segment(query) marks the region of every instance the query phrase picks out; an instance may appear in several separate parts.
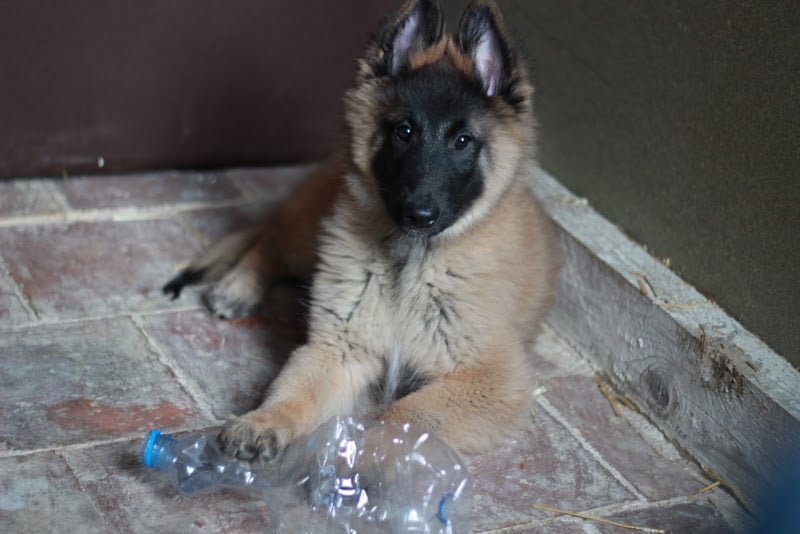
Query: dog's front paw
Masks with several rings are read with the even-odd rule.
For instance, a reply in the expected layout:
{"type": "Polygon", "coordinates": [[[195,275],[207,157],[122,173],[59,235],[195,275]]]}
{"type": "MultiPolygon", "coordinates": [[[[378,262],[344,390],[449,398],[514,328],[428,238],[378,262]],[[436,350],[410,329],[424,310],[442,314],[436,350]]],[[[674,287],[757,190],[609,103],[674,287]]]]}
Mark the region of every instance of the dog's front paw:
{"type": "Polygon", "coordinates": [[[289,430],[278,425],[274,419],[265,414],[261,414],[256,411],[246,415],[230,419],[224,425],[219,436],[219,442],[223,452],[232,457],[245,461],[258,461],[269,462],[278,456],[288,442],[289,438],[289,430]]]}

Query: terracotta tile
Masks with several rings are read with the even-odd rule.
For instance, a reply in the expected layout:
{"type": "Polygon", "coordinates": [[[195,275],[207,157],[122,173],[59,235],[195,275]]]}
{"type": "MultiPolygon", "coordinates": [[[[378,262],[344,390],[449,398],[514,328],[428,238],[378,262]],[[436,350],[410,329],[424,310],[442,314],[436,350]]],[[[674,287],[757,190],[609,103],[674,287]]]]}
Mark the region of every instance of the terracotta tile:
{"type": "Polygon", "coordinates": [[[527,524],[517,525],[511,528],[495,529],[485,531],[481,534],[497,533],[498,534],[596,534],[597,530],[590,526],[587,528],[586,522],[579,519],[564,516],[560,516],[555,518],[547,520],[537,520],[527,524]]]}
{"type": "Polygon", "coordinates": [[[174,272],[177,262],[200,251],[192,237],[187,237],[181,226],[174,220],[82,223],[19,227],[0,229],[0,248],[9,271],[41,318],[59,319],[174,307],[184,305],[178,302],[171,303],[161,292],[161,287],[174,272]]]}
{"type": "Polygon", "coordinates": [[[534,519],[548,518],[548,514],[531,508],[534,503],[572,510],[581,510],[630,500],[634,497],[593,458],[582,447],[563,427],[545,413],[536,411],[532,422],[525,432],[515,440],[491,452],[472,459],[471,471],[474,476],[475,499],[474,526],[478,530],[524,524],[534,519]]]}
{"type": "Polygon", "coordinates": [[[533,369],[536,386],[545,386],[548,379],[552,377],[578,375],[591,377],[594,373],[584,357],[580,354],[556,333],[550,326],[545,323],[541,327],[540,332],[529,352],[529,358],[533,369]]]}
{"type": "Polygon", "coordinates": [[[4,532],[15,533],[32,532],[74,532],[101,533],[109,532],[101,513],[95,506],[92,498],[83,491],[64,459],[55,452],[46,452],[27,456],[0,458],[0,471],[3,475],[0,481],[0,523],[4,532]]]}
{"type": "Polygon", "coordinates": [[[89,209],[131,207],[143,207],[194,202],[214,202],[241,199],[241,191],[229,180],[219,173],[207,173],[172,171],[165,172],[106,176],[74,177],[57,182],[58,187],[73,209],[89,209]]]}
{"type": "MultiPolygon", "coordinates": [[[[672,534],[724,534],[737,532],[725,520],[713,506],[697,502],[699,503],[680,503],[665,507],[659,506],[612,515],[606,518],[632,525],[664,530],[672,534]]],[[[597,529],[605,533],[618,533],[620,529],[602,524],[597,529]]]]}
{"type": "Polygon", "coordinates": [[[253,169],[243,168],[224,171],[223,176],[241,184],[244,189],[251,192],[247,199],[250,203],[243,205],[213,209],[201,210],[184,213],[181,217],[205,240],[204,244],[212,243],[233,232],[247,229],[262,224],[269,210],[274,209],[275,205],[288,196],[307,175],[311,166],[283,167],[253,169]]]}
{"type": "Polygon", "coordinates": [[[142,323],[152,338],[198,387],[217,417],[222,419],[234,414],[240,414],[259,406],[267,386],[291,350],[303,340],[304,330],[302,319],[298,314],[281,316],[265,314],[253,319],[230,321],[224,321],[211,317],[204,311],[160,314],[143,318],[142,323]]]}
{"type": "MultiPolygon", "coordinates": [[[[620,522],[632,526],[663,530],[672,534],[722,534],[735,532],[712,506],[687,502],[667,506],[655,505],[637,510],[616,514],[590,513],[602,518],[620,522]]],[[[565,516],[552,513],[553,519],[545,521],[537,521],[528,526],[522,525],[502,532],[512,532],[516,534],[534,534],[601,533],[619,534],[630,530],[596,521],[565,516]]]]}
{"type": "Polygon", "coordinates": [[[284,197],[290,192],[310,174],[316,165],[310,164],[306,165],[282,166],[260,168],[237,168],[224,171],[223,176],[240,184],[255,194],[255,199],[271,201],[284,197]]]}
{"type": "Polygon", "coordinates": [[[257,227],[262,224],[270,209],[274,208],[274,203],[260,202],[241,206],[192,211],[182,214],[183,219],[196,233],[197,238],[206,246],[215,242],[231,233],[257,227]]]}
{"type": "MultiPolygon", "coordinates": [[[[586,377],[562,377],[548,380],[546,397],[601,455],[643,494],[650,499],[660,500],[694,493],[704,485],[694,469],[686,465],[677,458],[666,458],[650,445],[626,418],[616,416],[605,398],[600,392],[594,379],[586,377]]],[[[652,435],[659,437],[667,449],[672,447],[653,430],[652,435]]]]}
{"type": "Polygon", "coordinates": [[[127,319],[88,321],[7,331],[0,339],[0,391],[0,440],[11,449],[34,449],[141,433],[157,425],[168,429],[208,423],[209,419],[201,414],[194,402],[175,381],[171,372],[158,361],[141,332],[127,319]]]}
{"type": "Polygon", "coordinates": [[[215,492],[196,496],[186,497],[179,495],[169,483],[164,473],[153,472],[141,466],[137,457],[139,440],[67,452],[65,456],[85,492],[93,498],[106,518],[106,532],[213,532],[242,533],[273,532],[267,508],[262,500],[249,496],[240,496],[230,492],[215,492]]]}
{"type": "Polygon", "coordinates": [[[65,211],[53,194],[52,182],[47,180],[29,179],[31,180],[20,180],[0,181],[0,217],[49,214],[65,211]]]}

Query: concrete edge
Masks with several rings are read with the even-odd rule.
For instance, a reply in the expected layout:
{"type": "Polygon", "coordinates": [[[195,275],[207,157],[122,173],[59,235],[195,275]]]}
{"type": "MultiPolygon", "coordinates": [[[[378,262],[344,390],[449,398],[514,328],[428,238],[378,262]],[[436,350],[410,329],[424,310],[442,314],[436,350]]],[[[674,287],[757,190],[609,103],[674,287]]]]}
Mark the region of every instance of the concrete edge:
{"type": "Polygon", "coordinates": [[[584,352],[619,391],[637,404],[669,438],[702,465],[712,478],[716,475],[736,490],[746,506],[751,508],[790,455],[800,456],[800,374],[788,362],[614,226],[542,169],[536,169],[533,190],[556,225],[565,255],[559,294],[551,314],[551,325],[584,352]]]}

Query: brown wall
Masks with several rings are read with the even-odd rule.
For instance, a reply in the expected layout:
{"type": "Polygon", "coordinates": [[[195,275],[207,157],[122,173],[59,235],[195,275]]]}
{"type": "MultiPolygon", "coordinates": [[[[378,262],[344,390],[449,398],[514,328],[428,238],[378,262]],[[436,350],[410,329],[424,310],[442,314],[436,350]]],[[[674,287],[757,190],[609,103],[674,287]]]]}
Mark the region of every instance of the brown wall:
{"type": "Polygon", "coordinates": [[[71,173],[96,170],[99,156],[105,159],[105,172],[145,168],[188,167],[255,164],[316,158],[328,152],[337,134],[341,95],[351,81],[356,58],[383,13],[398,3],[392,0],[350,0],[343,2],[324,0],[239,0],[230,2],[185,0],[49,1],[7,0],[0,3],[0,177],[71,173]]]}

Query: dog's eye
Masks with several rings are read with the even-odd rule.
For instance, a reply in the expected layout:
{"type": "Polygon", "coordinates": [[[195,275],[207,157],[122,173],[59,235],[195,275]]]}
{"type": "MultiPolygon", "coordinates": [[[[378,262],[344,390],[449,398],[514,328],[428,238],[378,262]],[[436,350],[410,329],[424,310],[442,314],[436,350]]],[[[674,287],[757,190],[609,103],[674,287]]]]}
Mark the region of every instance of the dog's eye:
{"type": "Polygon", "coordinates": [[[464,134],[460,134],[456,139],[453,147],[457,150],[463,150],[472,143],[472,138],[468,135],[464,134]]]}
{"type": "Polygon", "coordinates": [[[408,143],[412,136],[413,132],[411,127],[407,123],[403,123],[396,128],[395,133],[396,137],[403,143],[408,143]]]}

